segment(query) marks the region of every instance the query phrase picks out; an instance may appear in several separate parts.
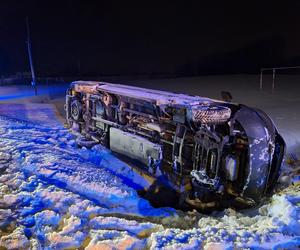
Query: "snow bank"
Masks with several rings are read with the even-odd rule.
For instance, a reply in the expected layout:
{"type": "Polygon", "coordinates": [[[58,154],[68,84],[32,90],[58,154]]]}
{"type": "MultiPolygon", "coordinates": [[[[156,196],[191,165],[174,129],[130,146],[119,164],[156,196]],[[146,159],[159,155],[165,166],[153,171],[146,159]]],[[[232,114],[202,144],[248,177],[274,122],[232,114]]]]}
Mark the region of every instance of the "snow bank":
{"type": "Polygon", "coordinates": [[[192,246],[196,248],[202,247],[207,248],[211,247],[211,243],[219,243],[219,247],[224,247],[220,249],[225,249],[233,247],[241,249],[257,247],[272,248],[276,249],[280,247],[293,249],[300,245],[300,212],[300,186],[293,186],[286,189],[280,193],[273,196],[270,202],[257,210],[257,215],[253,216],[249,216],[231,209],[224,210],[224,215],[213,217],[209,216],[205,216],[200,219],[197,227],[188,230],[172,229],[166,229],[163,233],[159,232],[151,235],[149,245],[151,249],[158,249],[162,248],[167,249],[186,249],[192,246]]]}

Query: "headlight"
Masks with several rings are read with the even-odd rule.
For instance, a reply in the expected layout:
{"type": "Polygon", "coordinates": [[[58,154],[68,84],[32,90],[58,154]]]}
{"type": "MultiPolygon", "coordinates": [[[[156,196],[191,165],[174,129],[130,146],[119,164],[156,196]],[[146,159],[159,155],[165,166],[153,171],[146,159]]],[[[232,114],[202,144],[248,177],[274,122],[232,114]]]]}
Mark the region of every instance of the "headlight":
{"type": "Polygon", "coordinates": [[[237,179],[238,167],[238,159],[233,155],[229,155],[226,157],[225,164],[225,168],[226,178],[231,181],[235,181],[237,179]]]}

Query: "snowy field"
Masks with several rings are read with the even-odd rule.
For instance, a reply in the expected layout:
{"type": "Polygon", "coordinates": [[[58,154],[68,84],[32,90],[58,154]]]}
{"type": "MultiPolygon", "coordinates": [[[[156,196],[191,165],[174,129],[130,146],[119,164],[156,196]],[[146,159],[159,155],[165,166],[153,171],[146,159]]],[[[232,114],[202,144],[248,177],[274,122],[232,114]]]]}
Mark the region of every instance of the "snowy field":
{"type": "MultiPolygon", "coordinates": [[[[300,245],[300,204],[299,161],[293,158],[292,165],[286,164],[281,178],[282,184],[273,196],[265,199],[260,206],[246,211],[237,211],[230,209],[207,216],[194,211],[188,212],[178,211],[172,208],[153,208],[148,201],[138,196],[136,190],[141,187],[147,187],[149,183],[133,171],[124,163],[117,159],[107,150],[99,146],[89,150],[77,147],[74,138],[63,126],[62,109],[64,86],[54,89],[44,88],[39,97],[32,97],[32,90],[25,87],[0,87],[0,165],[0,249],[225,249],[298,249],[300,245]]],[[[206,96],[218,98],[220,90],[230,90],[235,101],[262,108],[270,114],[288,143],[290,153],[297,153],[297,146],[300,139],[300,101],[299,92],[293,91],[296,81],[293,76],[288,77],[286,82],[273,93],[266,89],[261,91],[254,87],[248,85],[258,80],[253,76],[249,77],[235,76],[148,81],[143,86],[206,96]],[[281,87],[291,82],[290,90],[281,87]],[[187,83],[179,85],[178,81],[187,83]]]]}

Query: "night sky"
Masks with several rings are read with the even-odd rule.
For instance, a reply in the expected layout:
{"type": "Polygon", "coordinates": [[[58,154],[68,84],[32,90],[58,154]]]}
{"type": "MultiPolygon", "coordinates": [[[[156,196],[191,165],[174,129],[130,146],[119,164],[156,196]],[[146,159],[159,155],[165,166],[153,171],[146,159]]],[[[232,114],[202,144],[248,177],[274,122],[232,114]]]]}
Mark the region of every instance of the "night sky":
{"type": "Polygon", "coordinates": [[[140,1],[136,3],[128,1],[1,1],[0,30],[0,75],[6,75],[20,71],[29,71],[26,44],[26,32],[25,17],[29,16],[34,62],[38,76],[83,76],[114,75],[136,75],[140,74],[155,75],[169,74],[177,76],[211,74],[236,73],[257,73],[261,67],[271,66],[300,65],[300,1],[199,1],[195,2],[187,1],[158,3],[153,1],[140,1]]]}

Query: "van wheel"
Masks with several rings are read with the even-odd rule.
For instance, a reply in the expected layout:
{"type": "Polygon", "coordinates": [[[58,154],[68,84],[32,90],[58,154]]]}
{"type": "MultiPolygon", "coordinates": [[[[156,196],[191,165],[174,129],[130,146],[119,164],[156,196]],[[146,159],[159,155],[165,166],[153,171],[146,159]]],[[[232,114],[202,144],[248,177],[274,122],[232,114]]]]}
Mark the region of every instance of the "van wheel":
{"type": "Polygon", "coordinates": [[[77,145],[81,147],[85,147],[89,149],[96,145],[98,143],[93,140],[88,140],[88,139],[84,137],[80,137],[76,139],[76,141],[77,145]]]}
{"type": "Polygon", "coordinates": [[[80,101],[76,98],[75,97],[72,101],[70,106],[71,114],[72,119],[76,121],[77,123],[82,117],[82,105],[80,101]]]}

